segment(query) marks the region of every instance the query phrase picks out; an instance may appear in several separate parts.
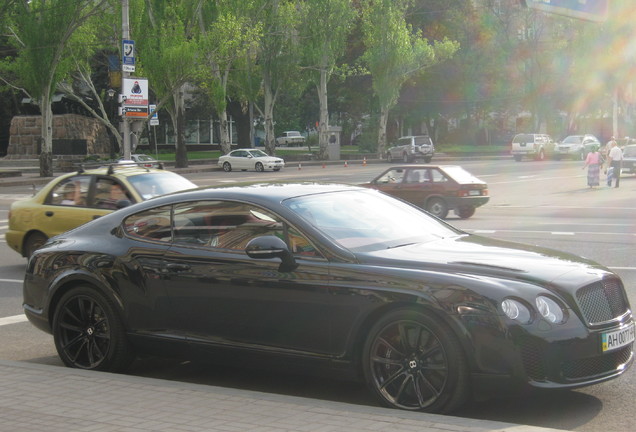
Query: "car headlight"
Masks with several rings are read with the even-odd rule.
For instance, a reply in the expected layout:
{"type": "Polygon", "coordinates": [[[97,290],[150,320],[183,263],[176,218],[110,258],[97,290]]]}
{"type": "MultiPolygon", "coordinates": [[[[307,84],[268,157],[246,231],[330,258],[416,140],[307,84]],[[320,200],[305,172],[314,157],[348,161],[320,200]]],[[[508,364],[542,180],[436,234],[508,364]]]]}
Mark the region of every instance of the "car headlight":
{"type": "Polygon", "coordinates": [[[562,309],[558,303],[550,298],[543,296],[538,296],[536,299],[536,305],[539,312],[544,319],[551,323],[558,324],[563,322],[565,315],[562,309]]]}
{"type": "Polygon", "coordinates": [[[529,324],[532,318],[529,308],[519,301],[512,299],[504,299],[501,304],[502,309],[505,315],[512,320],[518,321],[523,324],[529,324]]]}

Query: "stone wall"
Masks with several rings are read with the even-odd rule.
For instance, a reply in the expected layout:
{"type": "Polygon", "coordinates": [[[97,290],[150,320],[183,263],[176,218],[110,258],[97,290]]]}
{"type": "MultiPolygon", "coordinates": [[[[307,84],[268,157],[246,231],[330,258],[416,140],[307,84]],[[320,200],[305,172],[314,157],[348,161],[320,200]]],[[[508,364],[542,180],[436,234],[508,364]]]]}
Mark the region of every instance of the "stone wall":
{"type": "MultiPolygon", "coordinates": [[[[61,151],[57,154],[53,152],[53,159],[61,159],[82,160],[89,155],[96,155],[106,159],[110,153],[110,143],[106,127],[98,120],[76,114],[53,115],[53,141],[54,149],[73,149],[82,148],[81,152],[74,153],[67,151],[61,151]]],[[[16,116],[11,120],[9,145],[5,159],[39,159],[40,151],[39,143],[41,138],[41,116],[16,116]]]]}

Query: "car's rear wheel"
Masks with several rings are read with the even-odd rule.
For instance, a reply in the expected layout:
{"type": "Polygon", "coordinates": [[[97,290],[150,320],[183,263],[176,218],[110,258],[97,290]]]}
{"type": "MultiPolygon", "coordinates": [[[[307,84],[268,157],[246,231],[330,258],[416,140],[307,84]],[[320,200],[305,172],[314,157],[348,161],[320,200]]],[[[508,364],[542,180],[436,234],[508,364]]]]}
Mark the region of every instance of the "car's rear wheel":
{"type": "Polygon", "coordinates": [[[262,163],[261,162],[257,162],[255,165],[255,170],[258,172],[262,172],[264,171],[264,167],[262,163]]]}
{"type": "Polygon", "coordinates": [[[446,203],[443,199],[439,198],[432,198],[427,202],[426,209],[428,212],[441,219],[447,218],[448,211],[448,207],[446,203]]]}
{"type": "Polygon", "coordinates": [[[30,258],[34,251],[41,247],[49,238],[41,232],[34,232],[29,235],[26,239],[24,243],[23,251],[26,258],[30,258]]]}
{"type": "Polygon", "coordinates": [[[451,329],[437,319],[414,310],[400,309],[389,313],[383,317],[371,328],[363,348],[363,372],[369,386],[382,403],[388,406],[408,410],[441,413],[448,413],[458,408],[467,400],[469,393],[469,377],[466,359],[459,342],[451,329]]]}
{"type": "Polygon", "coordinates": [[[457,214],[460,218],[465,219],[469,218],[474,215],[476,210],[475,207],[462,207],[457,210],[457,214]]]}
{"type": "Polygon", "coordinates": [[[230,172],[232,171],[232,167],[230,163],[228,162],[224,162],[223,165],[223,170],[226,172],[230,172]]]}
{"type": "Polygon", "coordinates": [[[111,301],[93,288],[86,286],[78,286],[68,291],[60,300],[55,310],[52,329],[56,348],[61,359],[66,366],[83,369],[110,371],[123,371],[132,361],[133,356],[127,340],[124,326],[111,301]]]}

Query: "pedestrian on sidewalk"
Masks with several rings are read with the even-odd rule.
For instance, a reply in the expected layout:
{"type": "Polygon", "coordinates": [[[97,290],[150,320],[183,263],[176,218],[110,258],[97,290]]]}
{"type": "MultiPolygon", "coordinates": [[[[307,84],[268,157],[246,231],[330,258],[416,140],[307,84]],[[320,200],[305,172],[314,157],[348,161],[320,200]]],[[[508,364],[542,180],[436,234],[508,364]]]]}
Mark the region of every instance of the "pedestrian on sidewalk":
{"type": "Polygon", "coordinates": [[[613,186],[612,185],[612,179],[615,179],[615,188],[619,188],[621,171],[623,156],[622,151],[614,140],[608,154],[608,178],[607,182],[609,187],[613,186]],[[609,172],[611,168],[613,168],[613,172],[611,177],[609,176],[609,172]]]}
{"type": "Polygon", "coordinates": [[[600,168],[602,161],[601,155],[598,150],[598,146],[594,146],[591,150],[587,155],[583,169],[587,168],[587,183],[590,188],[600,185],[600,168]]]}

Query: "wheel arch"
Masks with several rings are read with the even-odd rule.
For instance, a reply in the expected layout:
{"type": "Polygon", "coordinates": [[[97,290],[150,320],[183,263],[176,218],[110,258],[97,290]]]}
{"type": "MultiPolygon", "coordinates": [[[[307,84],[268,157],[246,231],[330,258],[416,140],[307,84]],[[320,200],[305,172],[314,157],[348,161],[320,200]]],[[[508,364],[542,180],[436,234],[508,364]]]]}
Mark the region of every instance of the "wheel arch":
{"type": "Polygon", "coordinates": [[[419,302],[414,302],[400,301],[398,302],[388,303],[377,309],[364,318],[364,319],[358,327],[354,339],[352,357],[353,363],[359,379],[363,378],[362,360],[362,356],[366,339],[373,325],[384,315],[400,310],[408,310],[423,313],[434,318],[445,325],[455,336],[463,352],[468,363],[469,370],[474,370],[475,366],[475,360],[471,354],[471,341],[466,337],[469,333],[458,319],[451,319],[447,313],[437,309],[431,304],[419,302]]]}
{"type": "Polygon", "coordinates": [[[21,246],[21,252],[20,252],[23,257],[27,257],[25,253],[27,243],[32,236],[35,235],[41,235],[47,238],[47,240],[53,237],[49,235],[41,230],[37,229],[32,229],[25,233],[25,234],[22,239],[21,246]]]}
{"type": "Polygon", "coordinates": [[[47,317],[49,325],[52,329],[55,311],[60,300],[67,292],[74,288],[81,286],[89,287],[94,289],[108,298],[116,308],[116,312],[120,314],[121,319],[124,320],[125,315],[124,312],[123,302],[119,294],[108,285],[87,274],[77,274],[62,276],[55,281],[51,289],[50,301],[47,307],[47,317]]]}

